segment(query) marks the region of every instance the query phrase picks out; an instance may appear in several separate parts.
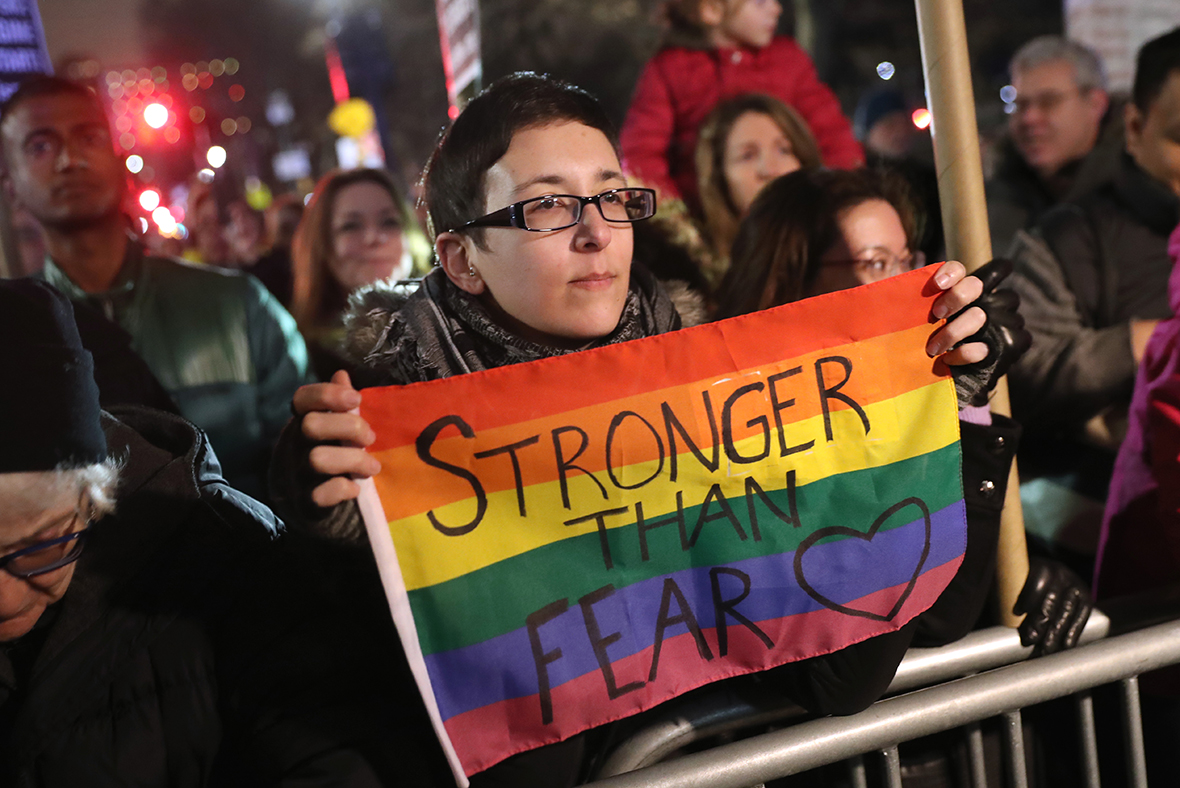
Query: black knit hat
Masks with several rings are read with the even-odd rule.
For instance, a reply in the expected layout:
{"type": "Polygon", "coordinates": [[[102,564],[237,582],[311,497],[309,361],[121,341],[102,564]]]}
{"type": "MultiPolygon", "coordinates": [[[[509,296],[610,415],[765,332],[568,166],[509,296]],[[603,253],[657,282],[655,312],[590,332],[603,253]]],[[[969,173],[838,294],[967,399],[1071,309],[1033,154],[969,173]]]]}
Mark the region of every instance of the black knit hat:
{"type": "Polygon", "coordinates": [[[103,461],[107,455],[107,446],[100,424],[99,394],[93,378],[93,359],[80,341],[70,301],[50,285],[31,279],[0,280],[0,370],[4,370],[0,388],[0,473],[51,470],[60,465],[83,466],[103,461]]]}

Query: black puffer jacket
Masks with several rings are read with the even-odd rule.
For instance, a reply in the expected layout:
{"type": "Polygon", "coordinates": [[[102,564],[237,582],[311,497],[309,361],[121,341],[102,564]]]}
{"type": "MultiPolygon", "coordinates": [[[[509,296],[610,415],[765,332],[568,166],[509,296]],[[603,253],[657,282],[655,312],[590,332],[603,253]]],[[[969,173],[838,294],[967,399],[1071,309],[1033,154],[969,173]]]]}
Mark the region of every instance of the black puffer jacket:
{"type": "Polygon", "coordinates": [[[394,636],[381,600],[372,605],[344,602],[333,547],[319,543],[315,556],[302,554],[307,545],[280,533],[281,527],[268,510],[226,486],[203,436],[186,420],[140,409],[103,421],[112,454],[125,459],[116,514],[97,522],[64,599],[44,615],[41,627],[0,651],[0,786],[216,786],[425,784],[424,771],[438,765],[423,757],[416,736],[431,736],[419,702],[413,693],[393,694],[406,685],[404,663],[389,664],[394,636]]]}
{"type": "Polygon", "coordinates": [[[1016,269],[1009,284],[1021,297],[1021,312],[1034,339],[1031,349],[1012,367],[1011,378],[1014,415],[1024,423],[1076,434],[1087,420],[1111,407],[1125,409],[1129,403],[1136,369],[1131,350],[1130,324],[1133,319],[1162,319],[1171,316],[1167,286],[1172,264],[1167,252],[1167,237],[1180,220],[1180,199],[1125,156],[1117,179],[1074,204],[1062,205],[1045,215],[1033,234],[1020,234],[1015,250],[1016,269]]]}

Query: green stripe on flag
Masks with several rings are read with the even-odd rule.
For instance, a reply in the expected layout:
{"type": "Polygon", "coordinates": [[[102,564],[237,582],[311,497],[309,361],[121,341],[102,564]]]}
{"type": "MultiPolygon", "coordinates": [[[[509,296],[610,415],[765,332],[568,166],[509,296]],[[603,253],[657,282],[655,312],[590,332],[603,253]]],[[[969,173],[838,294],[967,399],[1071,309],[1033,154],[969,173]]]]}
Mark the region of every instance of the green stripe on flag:
{"type": "MultiPolygon", "coordinates": [[[[612,569],[606,569],[603,545],[597,532],[553,543],[437,585],[408,592],[424,654],[430,654],[462,647],[520,628],[529,614],[564,596],[574,605],[577,599],[609,583],[618,588],[696,566],[722,565],[752,557],[791,552],[817,528],[843,524],[865,532],[887,507],[909,496],[920,496],[933,513],[963,499],[958,442],[935,451],[883,467],[847,472],[795,488],[795,499],[802,527],[796,528],[776,517],[758,497],[754,496],[761,542],[753,539],[746,497],[729,499],[730,507],[747,538],[743,541],[727,517],[705,523],[692,550],[683,551],[678,524],[672,523],[646,532],[650,560],[642,561],[638,529],[631,515],[631,525],[606,530],[612,569]],[[878,503],[881,490],[895,491],[896,500],[878,503]],[[831,518],[831,511],[838,511],[838,521],[831,518]]],[[[687,535],[693,534],[700,508],[699,501],[683,501],[687,535]]],[[[765,492],[782,512],[790,514],[786,489],[765,492]]],[[[644,513],[648,520],[664,520],[669,513],[644,513]]],[[[721,507],[716,502],[710,506],[709,515],[720,515],[721,507]]],[[[887,528],[905,525],[904,519],[894,518],[887,528]]],[[[555,516],[558,527],[568,512],[555,516]]]]}

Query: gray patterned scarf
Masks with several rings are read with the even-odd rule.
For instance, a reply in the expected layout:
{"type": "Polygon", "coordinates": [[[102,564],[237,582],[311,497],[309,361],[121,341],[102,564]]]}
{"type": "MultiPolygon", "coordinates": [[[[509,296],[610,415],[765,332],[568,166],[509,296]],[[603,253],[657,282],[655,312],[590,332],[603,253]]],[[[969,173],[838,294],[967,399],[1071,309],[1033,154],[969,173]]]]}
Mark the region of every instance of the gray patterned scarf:
{"type": "MultiPolygon", "coordinates": [[[[403,384],[441,378],[559,355],[575,351],[542,345],[523,338],[498,324],[481,301],[452,284],[441,269],[436,269],[423,279],[420,287],[405,300],[364,350],[355,381],[358,387],[403,384]]],[[[633,266],[630,287],[618,325],[610,334],[592,341],[578,351],[660,334],[680,328],[680,319],[669,297],[651,274],[640,266],[633,266]]],[[[354,316],[351,322],[372,321],[374,314],[354,316]]]]}

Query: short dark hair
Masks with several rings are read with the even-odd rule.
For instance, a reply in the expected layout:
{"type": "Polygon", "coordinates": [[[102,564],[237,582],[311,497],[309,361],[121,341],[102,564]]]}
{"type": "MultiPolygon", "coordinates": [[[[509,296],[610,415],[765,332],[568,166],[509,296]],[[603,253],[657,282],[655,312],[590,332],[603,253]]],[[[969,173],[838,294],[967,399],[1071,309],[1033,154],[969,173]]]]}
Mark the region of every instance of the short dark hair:
{"type": "Polygon", "coordinates": [[[1138,51],[1136,69],[1132,91],[1132,101],[1139,110],[1146,114],[1159,96],[1171,73],[1180,70],[1180,26],[1146,43],[1138,51]]]}
{"type": "Polygon", "coordinates": [[[730,265],[716,293],[716,318],[731,317],[803,299],[819,272],[821,257],[840,239],[839,214],[870,200],[883,199],[898,212],[910,249],[914,249],[918,238],[916,215],[908,184],[890,171],[869,169],[849,170],[804,169],[776,178],[760,192],[742,222],[733,245],[730,265]]]}
{"type": "MultiPolygon", "coordinates": [[[[432,236],[457,228],[483,214],[486,194],[485,174],[507,151],[515,134],[521,130],[571,121],[602,131],[618,153],[617,133],[597,99],[589,93],[568,83],[530,72],[518,72],[499,79],[470,101],[453,123],[442,135],[424,173],[424,195],[432,236]]],[[[481,229],[472,230],[472,236],[482,248],[483,236],[481,229]]]]}
{"type": "Polygon", "coordinates": [[[82,83],[51,75],[34,75],[22,81],[15,91],[0,106],[0,127],[17,107],[30,99],[48,96],[67,95],[78,96],[93,102],[105,118],[106,110],[101,100],[92,88],[82,83]]]}

